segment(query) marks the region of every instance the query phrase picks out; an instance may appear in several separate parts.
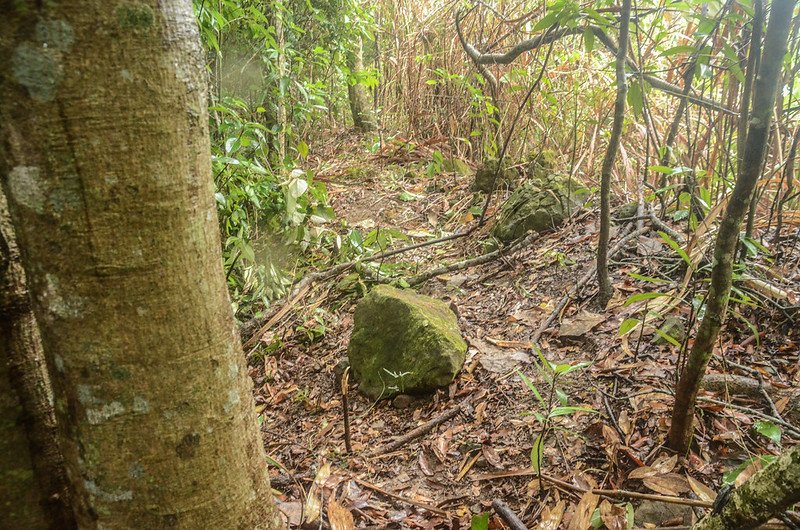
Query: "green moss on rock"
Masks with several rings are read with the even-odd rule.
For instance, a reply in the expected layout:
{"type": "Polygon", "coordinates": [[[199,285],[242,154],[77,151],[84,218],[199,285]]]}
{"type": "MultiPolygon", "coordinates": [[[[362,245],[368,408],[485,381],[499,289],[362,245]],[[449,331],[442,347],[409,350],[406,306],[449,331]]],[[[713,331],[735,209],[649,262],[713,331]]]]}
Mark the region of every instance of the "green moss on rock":
{"type": "Polygon", "coordinates": [[[492,234],[503,243],[508,243],[523,236],[529,231],[544,232],[557,227],[572,213],[579,209],[582,203],[580,199],[587,191],[563,175],[550,173],[531,177],[515,190],[501,208],[492,234]]]}
{"type": "Polygon", "coordinates": [[[348,349],[348,357],[361,391],[372,398],[389,398],[401,393],[412,394],[426,393],[450,384],[464,363],[467,346],[460,333],[456,316],[444,302],[406,290],[400,290],[384,284],[374,288],[357,306],[354,317],[354,326],[348,349]]]}
{"type": "Polygon", "coordinates": [[[498,160],[494,159],[487,159],[483,164],[476,172],[472,187],[472,191],[480,191],[486,193],[491,192],[495,187],[508,186],[513,186],[518,179],[518,175],[513,169],[498,169],[498,160]]]}

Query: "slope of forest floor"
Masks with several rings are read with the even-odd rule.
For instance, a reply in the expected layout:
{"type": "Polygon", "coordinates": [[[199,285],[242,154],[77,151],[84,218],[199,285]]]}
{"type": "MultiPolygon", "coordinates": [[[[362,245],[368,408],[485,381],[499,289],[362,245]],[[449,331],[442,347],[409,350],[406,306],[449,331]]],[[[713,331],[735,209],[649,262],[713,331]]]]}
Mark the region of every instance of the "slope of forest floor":
{"type": "MultiPolygon", "coordinates": [[[[657,305],[654,298],[625,303],[638,292],[679,290],[685,270],[679,257],[653,230],[633,240],[612,262],[617,295],[604,312],[595,307],[593,281],[574,298],[539,339],[543,355],[553,363],[592,363],[558,380],[565,402],[581,410],[555,418],[545,441],[542,473],[566,483],[540,482],[531,473],[531,449],[542,428],[536,415],[547,413],[516,373],[517,368],[529,377],[547,400],[551,388],[536,368],[540,361],[530,343],[535,332],[594,263],[597,234],[596,210],[588,209],[557,230],[497,260],[429,280],[418,290],[447,301],[456,310],[468,349],[466,365],[450,387],[431,396],[372,402],[358,393],[352,381],[348,392],[351,453],[346,452],[339,364],[345,359],[359,290],[336,289],[337,278],[314,286],[262,339],[261,346],[250,358],[267,450],[273,462],[273,486],[293,527],[298,527],[304,514],[309,528],[334,527],[343,507],[354,516],[357,528],[470,528],[472,517],[492,510],[492,500],[502,500],[531,528],[577,527],[599,507],[605,525],[622,527],[640,498],[620,498],[609,503],[580,492],[588,487],[712,501],[725,473],[758,454],[778,454],[782,448],[768,421],[750,411],[773,417],[791,408],[791,398],[762,399],[758,393],[745,395],[724,384],[700,403],[696,446],[689,458],[677,457],[663,447],[669,421],[679,347],[659,343],[650,324],[620,337],[622,322],[642,313],[644,304],[657,305]],[[455,407],[460,411],[428,432],[388,452],[383,449],[394,439],[455,407]],[[628,273],[662,279],[657,285],[639,280],[628,273]],[[324,524],[308,514],[322,511],[324,524]]],[[[318,170],[338,215],[352,226],[394,228],[410,235],[412,243],[456,231],[475,221],[469,209],[482,203],[469,190],[471,178],[450,173],[427,177],[424,169],[433,145],[409,151],[389,146],[371,155],[355,137],[344,137],[324,154],[318,170]]],[[[784,290],[795,310],[780,309],[766,297],[754,307],[735,306],[737,318],[730,318],[708,373],[728,374],[731,382],[755,378],[777,392],[800,387],[798,304],[800,281],[797,249],[777,264],[759,260],[771,283],[784,290]]],[[[483,227],[469,237],[395,256],[412,273],[482,254],[483,227]]],[[[650,525],[687,525],[704,512],[682,509],[650,525]]],[[[664,305],[652,324],[658,326],[666,313],[692,319],[690,304],[682,303],[673,308],[664,305]]],[[[756,461],[739,476],[739,481],[759,469],[756,461]]],[[[495,514],[487,528],[505,528],[495,514]]],[[[791,435],[783,428],[782,444],[792,444],[791,435]]],[[[627,227],[616,225],[612,238],[627,227]]]]}

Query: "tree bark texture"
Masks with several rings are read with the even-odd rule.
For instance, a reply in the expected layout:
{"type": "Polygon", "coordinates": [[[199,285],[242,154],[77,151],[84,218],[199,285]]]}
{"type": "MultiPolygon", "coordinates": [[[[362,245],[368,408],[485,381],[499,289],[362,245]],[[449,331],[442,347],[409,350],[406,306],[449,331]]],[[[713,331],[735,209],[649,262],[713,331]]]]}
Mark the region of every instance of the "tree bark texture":
{"type": "Polygon", "coordinates": [[[774,0],[772,6],[754,98],[745,148],[736,183],[720,226],[715,245],[710,289],[707,298],[705,315],[701,323],[686,364],[679,379],[669,435],[669,446],[680,453],[687,452],[692,441],[695,401],[706,368],[713,352],[713,348],[726,315],[732,280],[732,268],[742,222],[759,177],[766,151],[774,103],[779,82],[783,57],[786,53],[789,28],[795,4],[795,0],[774,0]]]}
{"type": "Polygon", "coordinates": [[[271,495],[263,445],[256,421],[249,378],[234,324],[224,278],[210,167],[206,86],[199,37],[190,3],[177,0],[40,2],[32,0],[0,0],[5,25],[0,37],[0,173],[14,223],[55,394],[55,410],[79,528],[276,528],[280,526],[271,495]]]}
{"type": "Polygon", "coordinates": [[[0,508],[0,528],[64,529],[75,528],[67,502],[66,477],[62,458],[56,440],[56,426],[50,387],[38,332],[29,301],[22,267],[4,195],[0,192],[0,498],[4,504],[0,508]]]}
{"type": "Polygon", "coordinates": [[[616,58],[616,84],[617,88],[611,134],[603,162],[601,172],[600,201],[600,222],[597,258],[598,297],[601,308],[605,306],[613,295],[613,288],[609,277],[608,262],[608,253],[611,219],[610,209],[611,181],[613,168],[620,142],[624,121],[624,115],[628,85],[626,78],[625,69],[628,41],[631,6],[631,0],[623,0],[620,16],[619,42],[616,58]]]}
{"type": "Polygon", "coordinates": [[[733,492],[729,501],[718,514],[709,514],[696,524],[692,530],[723,530],[728,529],[749,530],[767,522],[771,517],[782,513],[800,501],[800,444],[787,451],[776,460],[754,475],[733,492]]]}
{"type": "MultiPolygon", "coordinates": [[[[355,128],[364,132],[375,131],[377,128],[375,117],[371,106],[366,88],[363,84],[352,81],[348,83],[348,95],[349,103],[355,128]]],[[[364,70],[363,59],[363,48],[362,39],[359,37],[353,45],[353,49],[347,55],[347,65],[351,72],[351,76],[355,78],[364,70]]]]}

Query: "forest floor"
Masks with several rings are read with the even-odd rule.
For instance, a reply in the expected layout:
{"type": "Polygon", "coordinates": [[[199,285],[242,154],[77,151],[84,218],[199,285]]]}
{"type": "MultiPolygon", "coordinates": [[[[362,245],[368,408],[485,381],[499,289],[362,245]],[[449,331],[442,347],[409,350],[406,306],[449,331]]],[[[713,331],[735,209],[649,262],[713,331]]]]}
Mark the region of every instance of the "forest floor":
{"type": "MultiPolygon", "coordinates": [[[[530,342],[539,327],[594,263],[597,234],[596,211],[589,209],[556,230],[499,259],[429,280],[418,289],[452,304],[469,347],[465,366],[450,387],[433,395],[372,402],[350,385],[348,395],[351,453],[346,452],[339,365],[346,357],[357,293],[335,289],[337,278],[315,285],[262,339],[263,348],[250,355],[257,401],[279,503],[293,527],[322,528],[342,528],[343,510],[352,514],[358,528],[470,528],[473,516],[491,511],[488,527],[477,521],[477,528],[506,528],[491,505],[501,499],[530,528],[585,528],[596,508],[607,528],[627,528],[633,509],[649,502],[627,496],[606,500],[583,491],[594,488],[713,501],[724,472],[746,462],[739,481],[759,469],[760,461],[746,465],[751,456],[778,454],[782,448],[771,423],[751,411],[774,417],[791,409],[791,398],[780,395],[800,387],[800,350],[798,249],[784,256],[779,264],[759,258],[770,284],[788,295],[777,303],[758,296],[754,307],[734,306],[739,318],[730,318],[709,371],[732,383],[702,396],[717,401],[699,401],[696,446],[688,458],[678,457],[663,447],[670,416],[679,348],[669,343],[656,345],[653,325],[619,336],[623,321],[641,314],[645,304],[662,315],[651,319],[657,327],[668,313],[691,320],[693,308],[685,302],[668,306],[668,297],[625,303],[631,295],[650,291],[677,292],[690,301],[694,283],[682,284],[685,269],[679,257],[653,230],[638,237],[613,260],[613,280],[618,293],[604,311],[596,308],[592,281],[560,311],[538,340],[544,357],[555,363],[591,362],[590,366],[570,373],[557,382],[570,406],[593,409],[555,417],[544,445],[542,473],[553,479],[540,483],[531,470],[531,449],[542,428],[535,414],[547,413],[515,371],[526,373],[546,399],[551,389],[536,367],[541,363],[530,342]],[[386,453],[387,444],[418,426],[444,414],[447,419],[420,436],[386,453]],[[775,398],[768,401],[758,393],[737,394],[734,381],[761,379],[775,398]],[[630,273],[662,280],[656,284],[631,277],[630,273]]],[[[343,136],[320,158],[335,161],[319,168],[337,214],[352,226],[396,228],[416,242],[456,231],[475,221],[468,209],[482,203],[470,190],[471,177],[449,174],[427,177],[423,171],[433,145],[410,151],[389,146],[371,155],[356,136],[343,136]]],[[[413,271],[482,254],[483,227],[465,238],[395,256],[413,271]]],[[[650,503],[649,511],[638,507],[636,526],[686,526],[703,513],[702,509],[650,503]]],[[[699,255],[709,255],[712,236],[700,235],[699,255]]],[[[785,427],[781,443],[793,443],[785,427]]],[[[629,228],[616,224],[613,236],[629,228]]],[[[494,200],[498,205],[507,194],[500,192],[494,200]]]]}

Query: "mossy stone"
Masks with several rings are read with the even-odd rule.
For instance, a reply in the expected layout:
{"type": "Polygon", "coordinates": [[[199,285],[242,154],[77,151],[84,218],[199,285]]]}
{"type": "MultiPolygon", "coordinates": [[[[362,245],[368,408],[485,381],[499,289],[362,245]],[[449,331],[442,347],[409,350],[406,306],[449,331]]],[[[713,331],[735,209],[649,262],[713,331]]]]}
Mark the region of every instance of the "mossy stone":
{"type": "Polygon", "coordinates": [[[531,230],[539,233],[554,229],[570,215],[580,209],[582,202],[580,198],[588,191],[564,175],[552,173],[531,177],[513,192],[501,208],[492,235],[505,244],[522,237],[531,230]]]}
{"type": "Polygon", "coordinates": [[[518,179],[518,175],[514,170],[505,168],[498,170],[498,160],[494,159],[487,159],[483,164],[476,172],[472,187],[472,191],[478,191],[486,193],[490,192],[495,188],[503,186],[509,186],[513,187],[518,179]]]}
{"type": "Polygon", "coordinates": [[[348,357],[360,390],[373,399],[393,397],[398,394],[417,394],[430,392],[449,385],[462,367],[465,360],[467,346],[460,333],[456,316],[446,303],[436,299],[386,285],[379,285],[363,298],[356,307],[354,318],[354,326],[348,349],[348,357]]]}

